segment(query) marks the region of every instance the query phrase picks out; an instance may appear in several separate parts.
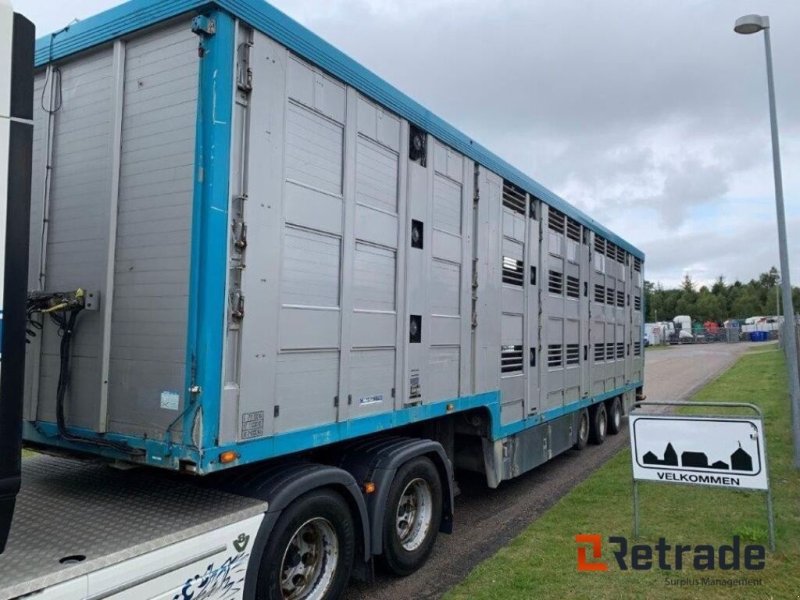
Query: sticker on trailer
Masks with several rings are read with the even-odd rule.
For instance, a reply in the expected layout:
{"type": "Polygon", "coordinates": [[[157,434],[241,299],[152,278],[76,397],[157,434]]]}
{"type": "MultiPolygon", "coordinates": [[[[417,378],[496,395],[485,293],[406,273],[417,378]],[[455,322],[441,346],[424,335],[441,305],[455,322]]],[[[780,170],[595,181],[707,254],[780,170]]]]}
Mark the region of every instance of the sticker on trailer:
{"type": "Polygon", "coordinates": [[[377,395],[367,396],[359,399],[359,404],[363,406],[368,405],[378,404],[384,402],[384,397],[382,393],[377,395]]]}
{"type": "Polygon", "coordinates": [[[175,411],[179,410],[180,396],[178,393],[174,392],[165,391],[161,393],[160,400],[160,405],[162,409],[167,410],[175,411]]]}
{"type": "Polygon", "coordinates": [[[631,415],[630,422],[633,474],[634,480],[690,484],[741,489],[768,490],[768,482],[762,421],[758,419],[709,417],[631,415]]]}

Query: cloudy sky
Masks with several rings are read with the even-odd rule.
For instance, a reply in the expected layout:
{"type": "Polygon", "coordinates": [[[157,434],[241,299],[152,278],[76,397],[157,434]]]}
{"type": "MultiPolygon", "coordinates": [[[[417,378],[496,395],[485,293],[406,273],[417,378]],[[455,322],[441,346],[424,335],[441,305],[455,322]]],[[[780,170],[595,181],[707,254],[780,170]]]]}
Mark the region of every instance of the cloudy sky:
{"type": "MultiPolygon", "coordinates": [[[[471,136],[643,249],[647,255],[647,278],[674,286],[687,272],[697,281],[749,279],[778,262],[763,36],[738,36],[731,30],[736,17],[753,12],[771,15],[777,93],[793,283],[800,285],[800,73],[800,2],[791,0],[379,0],[276,0],[272,3],[471,136]]],[[[115,0],[13,0],[16,9],[35,21],[42,35],[119,3],[115,0]]]]}

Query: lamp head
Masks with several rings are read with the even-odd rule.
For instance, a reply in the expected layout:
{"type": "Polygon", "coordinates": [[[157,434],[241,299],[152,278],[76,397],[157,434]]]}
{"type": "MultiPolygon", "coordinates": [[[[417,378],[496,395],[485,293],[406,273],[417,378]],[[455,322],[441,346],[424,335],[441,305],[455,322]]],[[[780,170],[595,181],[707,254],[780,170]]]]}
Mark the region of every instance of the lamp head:
{"type": "Polygon", "coordinates": [[[752,14],[741,17],[735,21],[734,31],[740,34],[753,34],[761,31],[769,27],[769,17],[752,14]]]}

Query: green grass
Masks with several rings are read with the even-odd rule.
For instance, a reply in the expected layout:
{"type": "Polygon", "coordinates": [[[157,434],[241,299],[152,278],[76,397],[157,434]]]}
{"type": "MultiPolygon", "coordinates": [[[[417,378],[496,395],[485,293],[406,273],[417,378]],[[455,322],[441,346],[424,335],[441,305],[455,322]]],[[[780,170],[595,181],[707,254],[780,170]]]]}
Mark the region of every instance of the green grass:
{"type": "MultiPolygon", "coordinates": [[[[768,455],[776,518],[777,552],[768,554],[764,571],[730,571],[696,572],[686,568],[677,577],[761,578],[761,587],[669,586],[665,581],[677,574],[663,571],[620,571],[606,546],[603,559],[612,563],[607,573],[577,573],[575,534],[621,535],[632,539],[632,515],[630,449],[624,450],[567,495],[509,545],[474,570],[464,582],[449,592],[446,599],[541,598],[583,598],[595,600],[629,598],[757,598],[800,599],[800,474],[793,469],[789,408],[784,359],[777,349],[746,353],[731,369],[698,393],[694,400],[753,402],[765,412],[768,455]]],[[[738,534],[744,543],[760,543],[767,546],[766,512],[763,493],[642,483],[640,489],[641,542],[655,544],[662,535],[670,544],[724,544],[738,534]]]]}

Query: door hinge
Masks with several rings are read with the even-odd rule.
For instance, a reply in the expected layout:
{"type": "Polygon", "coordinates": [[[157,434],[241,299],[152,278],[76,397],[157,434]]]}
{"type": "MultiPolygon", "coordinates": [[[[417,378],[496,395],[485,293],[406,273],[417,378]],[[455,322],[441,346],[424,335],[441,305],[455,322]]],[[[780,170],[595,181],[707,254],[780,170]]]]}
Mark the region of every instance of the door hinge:
{"type": "Polygon", "coordinates": [[[253,82],[253,72],[250,66],[250,59],[251,49],[254,44],[251,38],[239,46],[237,61],[237,86],[240,91],[247,93],[252,92],[253,82]]]}
{"type": "Polygon", "coordinates": [[[232,224],[233,244],[235,249],[240,253],[244,252],[248,245],[247,238],[247,225],[244,220],[234,220],[232,224]]]}
{"type": "Polygon", "coordinates": [[[245,313],[245,300],[241,290],[239,289],[234,289],[231,294],[231,319],[236,322],[240,322],[244,319],[245,313]]]}

